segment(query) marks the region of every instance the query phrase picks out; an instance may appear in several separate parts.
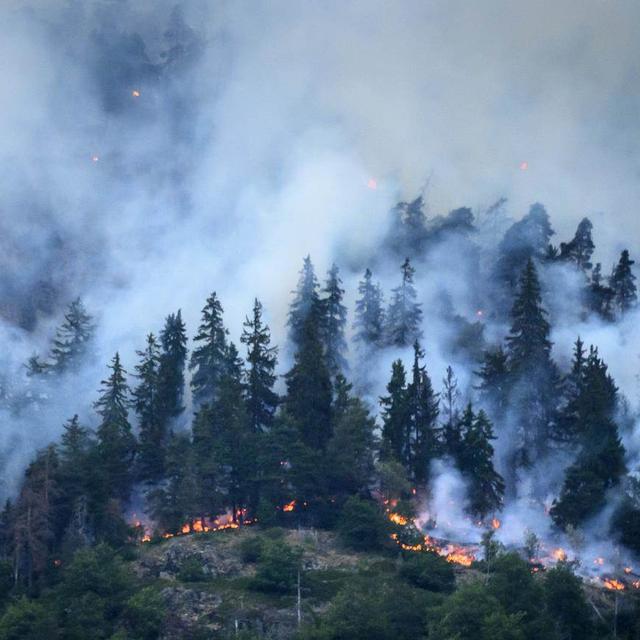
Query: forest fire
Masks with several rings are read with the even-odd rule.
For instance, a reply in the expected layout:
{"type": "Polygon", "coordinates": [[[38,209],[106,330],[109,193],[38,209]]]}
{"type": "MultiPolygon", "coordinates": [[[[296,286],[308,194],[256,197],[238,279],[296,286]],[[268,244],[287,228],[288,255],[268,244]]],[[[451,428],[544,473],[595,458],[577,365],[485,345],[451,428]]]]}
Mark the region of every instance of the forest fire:
{"type": "Polygon", "coordinates": [[[282,507],[283,512],[293,512],[296,506],[296,502],[297,501],[293,500],[292,501],[286,504],[282,507]]]}
{"type": "Polygon", "coordinates": [[[625,589],[625,585],[620,581],[615,579],[603,578],[601,583],[608,589],[616,591],[622,591],[625,589]]]}

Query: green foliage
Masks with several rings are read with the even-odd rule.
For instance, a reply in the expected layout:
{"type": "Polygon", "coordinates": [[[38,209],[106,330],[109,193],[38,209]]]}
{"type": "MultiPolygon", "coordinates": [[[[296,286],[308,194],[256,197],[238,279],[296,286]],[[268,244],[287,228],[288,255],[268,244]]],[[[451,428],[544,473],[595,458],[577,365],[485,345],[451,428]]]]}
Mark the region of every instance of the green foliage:
{"type": "Polygon", "coordinates": [[[241,558],[244,563],[256,563],[260,558],[263,551],[264,543],[260,536],[252,535],[242,539],[238,546],[241,558]]]}
{"type": "Polygon", "coordinates": [[[391,531],[390,524],[376,503],[370,500],[366,500],[353,496],[346,501],[340,516],[337,528],[340,538],[345,545],[353,549],[361,551],[377,550],[383,548],[388,542],[389,535],[391,531]]]}
{"type": "Polygon", "coordinates": [[[448,593],[454,590],[455,582],[455,575],[452,565],[436,553],[426,552],[422,553],[408,553],[402,560],[399,569],[400,576],[414,586],[423,589],[436,592],[448,593]]]}
{"type": "Polygon", "coordinates": [[[206,581],[207,577],[203,569],[201,560],[196,556],[190,556],[183,561],[178,572],[178,579],[185,582],[201,582],[206,581]]]}
{"type": "Polygon", "coordinates": [[[60,636],[53,613],[42,603],[23,597],[9,605],[0,619],[0,640],[42,640],[46,638],[54,640],[60,636]]]}
{"type": "Polygon", "coordinates": [[[300,549],[290,546],[282,541],[267,541],[264,546],[257,564],[256,573],[250,585],[253,589],[270,593],[285,594],[291,593],[295,590],[300,573],[302,569],[301,564],[302,553],[300,549]]]}

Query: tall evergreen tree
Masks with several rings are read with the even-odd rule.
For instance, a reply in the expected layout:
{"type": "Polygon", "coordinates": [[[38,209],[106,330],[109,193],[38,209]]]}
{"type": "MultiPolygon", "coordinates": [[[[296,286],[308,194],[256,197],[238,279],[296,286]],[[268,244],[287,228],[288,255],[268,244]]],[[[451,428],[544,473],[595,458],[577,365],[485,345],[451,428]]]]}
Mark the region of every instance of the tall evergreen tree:
{"type": "Polygon", "coordinates": [[[405,432],[408,419],[408,404],[406,374],[403,362],[399,359],[393,362],[391,378],[387,386],[387,395],[380,398],[382,420],[383,424],[382,428],[380,458],[384,461],[394,460],[401,463],[406,462],[405,445],[405,432]]]}
{"type": "Polygon", "coordinates": [[[622,252],[619,261],[614,270],[610,280],[610,285],[613,292],[613,296],[614,304],[619,313],[624,314],[637,304],[637,291],[635,283],[636,278],[633,274],[631,268],[635,261],[631,260],[629,256],[629,251],[625,249],[622,252]]]}
{"type": "Polygon", "coordinates": [[[161,418],[167,420],[177,417],[184,409],[183,405],[184,385],[184,371],[187,354],[186,345],[187,341],[185,325],[182,319],[181,312],[180,310],[175,314],[170,314],[166,319],[165,325],[160,335],[160,340],[162,349],[159,362],[158,375],[158,391],[159,407],[161,418]]]}
{"type": "Polygon", "coordinates": [[[562,394],[556,424],[552,434],[554,438],[558,443],[571,446],[575,445],[582,429],[582,421],[581,408],[583,399],[585,380],[586,358],[583,341],[579,338],[575,341],[571,370],[562,380],[561,388],[562,394]]]}
{"type": "Polygon", "coordinates": [[[347,362],[344,355],[347,349],[347,344],[344,335],[347,316],[347,310],[343,302],[344,290],[341,286],[342,283],[337,265],[333,264],[327,275],[325,286],[323,290],[324,296],[321,302],[322,306],[322,336],[325,348],[326,363],[332,375],[336,375],[347,370],[347,362]]]}
{"type": "Polygon", "coordinates": [[[426,217],[424,211],[424,198],[420,196],[411,202],[400,202],[391,210],[391,225],[387,242],[390,247],[397,255],[402,256],[410,255],[416,257],[423,252],[427,238],[426,217]]]}
{"type": "Polygon", "coordinates": [[[96,411],[102,418],[97,430],[98,447],[105,485],[108,495],[126,500],[129,496],[132,482],[131,465],[133,461],[135,450],[135,441],[128,418],[129,391],[126,380],[126,373],[121,364],[119,355],[117,352],[108,368],[112,371],[107,379],[102,381],[102,392],[95,404],[96,411]]]}
{"type": "Polygon", "coordinates": [[[405,438],[405,458],[407,462],[410,477],[421,485],[427,481],[431,462],[439,454],[437,435],[437,420],[439,413],[439,402],[438,397],[433,390],[431,381],[422,362],[424,353],[416,339],[414,346],[414,361],[412,371],[412,380],[407,389],[408,415],[405,438]]]}
{"type": "Polygon", "coordinates": [[[614,292],[612,288],[603,283],[603,278],[601,268],[601,263],[597,263],[592,271],[591,280],[588,286],[587,293],[587,303],[589,308],[600,315],[604,319],[610,321],[614,319],[613,305],[614,301],[614,292]]]}
{"type": "Polygon", "coordinates": [[[136,351],[141,360],[135,368],[139,382],[133,391],[133,403],[138,419],[139,439],[138,458],[139,476],[142,480],[154,482],[160,479],[163,475],[165,450],[167,442],[167,422],[160,409],[159,386],[160,348],[154,335],[150,333],[147,338],[145,351],[136,351]]]}
{"type": "Polygon", "coordinates": [[[367,354],[370,348],[381,347],[384,341],[384,319],[383,296],[379,284],[373,284],[372,273],[367,267],[358,287],[359,298],[356,302],[355,311],[355,319],[353,324],[354,334],[353,340],[367,354]]]}
{"type": "Polygon", "coordinates": [[[505,489],[504,479],[496,471],[493,464],[493,457],[494,451],[491,441],[495,439],[491,422],[482,410],[475,416],[470,404],[465,412],[466,417],[462,437],[462,445],[460,450],[459,463],[460,471],[468,482],[468,497],[469,503],[468,510],[475,517],[483,518],[501,508],[505,489]]]}
{"type": "Polygon", "coordinates": [[[191,386],[195,405],[199,406],[206,402],[213,402],[217,396],[220,380],[224,372],[227,349],[227,337],[228,333],[223,324],[223,309],[214,291],[207,300],[202,312],[202,319],[197,334],[194,339],[195,346],[191,358],[189,366],[192,372],[191,386]]]}
{"type": "Polygon", "coordinates": [[[288,316],[289,338],[294,347],[299,346],[304,334],[307,319],[312,312],[317,314],[319,302],[318,283],[310,256],[308,255],[303,262],[303,267],[300,272],[296,290],[292,292],[294,294],[294,298],[291,304],[288,316]]]}
{"type": "Polygon", "coordinates": [[[293,368],[285,375],[287,394],[284,401],[286,410],[299,428],[302,442],[313,450],[324,451],[332,434],[331,406],[332,402],[332,385],[329,370],[327,366],[319,333],[320,322],[317,309],[308,315],[299,336],[298,349],[295,355],[293,368]]]}
{"type": "Polygon", "coordinates": [[[403,347],[411,344],[422,336],[421,326],[422,316],[421,304],[416,302],[417,294],[414,285],[414,277],[415,271],[407,257],[402,266],[402,281],[399,287],[392,290],[392,298],[388,310],[386,324],[387,343],[393,346],[403,347]]]}
{"type": "Polygon", "coordinates": [[[509,393],[511,380],[509,375],[508,356],[500,344],[496,349],[485,352],[481,368],[476,375],[481,379],[477,387],[483,405],[487,407],[496,421],[501,422],[504,418],[508,408],[509,393]]]}
{"type": "Polygon", "coordinates": [[[592,232],[593,226],[590,220],[584,217],[578,226],[574,237],[569,243],[560,243],[560,259],[568,262],[572,262],[580,269],[585,272],[592,268],[591,257],[595,248],[592,238],[592,232]]]}
{"type": "Polygon", "coordinates": [[[614,417],[617,404],[617,389],[603,361],[599,358],[597,350],[592,347],[584,365],[582,387],[575,404],[581,445],[576,461],[568,468],[562,489],[551,510],[551,514],[555,522],[561,527],[576,526],[582,523],[590,516],[598,512],[604,504],[607,491],[618,484],[625,471],[624,448],[621,443],[614,417]]]}
{"type": "Polygon", "coordinates": [[[268,325],[264,324],[262,319],[263,309],[262,304],[256,299],[254,303],[252,319],[245,319],[241,342],[247,346],[247,359],[248,365],[246,390],[247,396],[247,408],[252,431],[256,433],[267,431],[271,428],[278,403],[278,397],[273,388],[276,381],[277,347],[271,347],[271,334],[268,325]]]}
{"type": "Polygon", "coordinates": [[[458,403],[461,395],[458,389],[458,383],[454,373],[452,367],[448,365],[443,383],[443,390],[441,394],[443,419],[442,428],[442,442],[444,450],[444,454],[449,456],[455,460],[458,456],[461,444],[461,433],[459,427],[460,417],[458,403]]]}
{"type": "Polygon", "coordinates": [[[68,307],[64,315],[64,322],[57,330],[51,350],[49,367],[55,372],[77,371],[88,353],[94,333],[93,319],[87,312],[80,298],[76,298],[68,307]]]}
{"type": "Polygon", "coordinates": [[[546,318],[547,313],[542,306],[539,281],[533,261],[529,260],[522,275],[519,288],[511,312],[512,322],[510,334],[507,338],[507,350],[509,370],[513,381],[510,399],[517,412],[518,428],[514,454],[510,464],[513,475],[518,467],[529,467],[536,461],[546,455],[556,410],[558,378],[557,370],[551,358],[550,326],[546,318]]]}

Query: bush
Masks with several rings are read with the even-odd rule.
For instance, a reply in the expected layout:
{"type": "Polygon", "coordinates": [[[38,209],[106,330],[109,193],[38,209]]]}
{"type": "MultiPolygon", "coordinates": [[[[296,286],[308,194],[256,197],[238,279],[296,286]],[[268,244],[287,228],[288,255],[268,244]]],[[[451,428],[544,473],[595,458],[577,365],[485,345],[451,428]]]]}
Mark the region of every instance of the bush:
{"type": "Polygon", "coordinates": [[[347,501],[342,510],[338,524],[338,532],[343,543],[350,548],[361,551],[366,551],[380,549],[388,542],[390,531],[390,524],[375,502],[352,496],[347,501]]]}
{"type": "Polygon", "coordinates": [[[413,553],[405,558],[401,563],[399,571],[400,575],[411,584],[422,589],[437,592],[448,593],[454,590],[455,582],[455,575],[452,565],[443,558],[435,553],[429,552],[423,553],[413,553]]]}
{"type": "Polygon", "coordinates": [[[262,539],[257,536],[251,536],[241,540],[239,544],[240,557],[244,563],[254,563],[258,561],[262,552],[264,543],[263,543],[262,539]]]}
{"type": "Polygon", "coordinates": [[[301,566],[301,551],[288,545],[284,542],[268,541],[264,545],[259,559],[255,576],[251,583],[251,587],[259,591],[285,594],[293,592],[296,587],[301,566]]]}
{"type": "Polygon", "coordinates": [[[126,602],[125,618],[128,626],[133,632],[134,637],[141,640],[153,640],[158,637],[165,616],[164,603],[160,594],[154,588],[146,587],[135,594],[126,602]]]}
{"type": "Polygon", "coordinates": [[[201,560],[194,556],[192,556],[185,559],[180,567],[178,574],[178,579],[185,582],[201,582],[206,580],[206,575],[203,570],[201,560]]]}
{"type": "Polygon", "coordinates": [[[9,606],[0,620],[0,640],[41,640],[45,638],[59,638],[57,631],[54,617],[44,606],[37,602],[22,598],[9,606]]]}

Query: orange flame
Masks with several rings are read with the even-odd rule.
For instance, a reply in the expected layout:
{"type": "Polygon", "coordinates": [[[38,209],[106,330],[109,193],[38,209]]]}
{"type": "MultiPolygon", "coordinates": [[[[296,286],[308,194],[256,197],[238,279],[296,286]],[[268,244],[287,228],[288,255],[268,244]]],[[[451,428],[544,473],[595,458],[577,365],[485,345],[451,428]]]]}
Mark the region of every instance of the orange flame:
{"type": "Polygon", "coordinates": [[[563,548],[557,548],[552,551],[552,555],[554,559],[560,562],[562,562],[566,561],[567,557],[567,555],[563,548]]]}
{"type": "Polygon", "coordinates": [[[623,583],[615,579],[608,579],[604,578],[603,581],[604,586],[608,589],[616,591],[621,591],[625,589],[625,587],[623,583]]]}
{"type": "Polygon", "coordinates": [[[495,518],[493,518],[491,522],[491,524],[492,528],[496,530],[500,528],[501,524],[501,522],[499,519],[495,518]]]}
{"type": "Polygon", "coordinates": [[[290,512],[294,511],[296,505],[296,501],[292,499],[292,501],[284,505],[282,509],[285,512],[290,512]]]}

